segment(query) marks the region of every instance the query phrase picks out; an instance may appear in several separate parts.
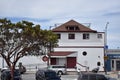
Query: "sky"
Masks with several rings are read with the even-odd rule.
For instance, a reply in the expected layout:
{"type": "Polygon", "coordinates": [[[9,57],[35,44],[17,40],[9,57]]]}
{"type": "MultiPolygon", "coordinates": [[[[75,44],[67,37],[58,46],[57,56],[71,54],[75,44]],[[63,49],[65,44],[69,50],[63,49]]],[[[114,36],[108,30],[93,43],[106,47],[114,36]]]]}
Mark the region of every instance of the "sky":
{"type": "Polygon", "coordinates": [[[12,22],[16,22],[24,20],[30,21],[34,23],[35,24],[37,24],[41,25],[42,30],[43,29],[48,29],[51,27],[49,26],[54,26],[54,24],[61,24],[66,22],[72,19],[80,23],[91,23],[90,29],[96,30],[100,32],[104,32],[105,30],[106,25],[109,21],[109,23],[107,26],[107,40],[108,48],[111,49],[115,49],[120,48],[120,9],[120,0],[0,0],[0,18],[7,18],[11,20],[12,22]]]}

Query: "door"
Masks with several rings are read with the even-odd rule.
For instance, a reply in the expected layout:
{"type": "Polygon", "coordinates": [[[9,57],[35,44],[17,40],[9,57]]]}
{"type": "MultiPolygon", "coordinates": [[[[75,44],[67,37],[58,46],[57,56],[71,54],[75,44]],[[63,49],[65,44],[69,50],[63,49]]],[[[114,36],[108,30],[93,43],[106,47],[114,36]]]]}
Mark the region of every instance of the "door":
{"type": "Polygon", "coordinates": [[[75,68],[76,64],[76,57],[67,57],[67,68],[75,68]]]}
{"type": "Polygon", "coordinates": [[[120,69],[120,60],[117,60],[116,63],[116,70],[119,71],[120,69]]]}
{"type": "Polygon", "coordinates": [[[56,58],[52,58],[50,59],[51,61],[51,65],[56,65],[56,58]]]}

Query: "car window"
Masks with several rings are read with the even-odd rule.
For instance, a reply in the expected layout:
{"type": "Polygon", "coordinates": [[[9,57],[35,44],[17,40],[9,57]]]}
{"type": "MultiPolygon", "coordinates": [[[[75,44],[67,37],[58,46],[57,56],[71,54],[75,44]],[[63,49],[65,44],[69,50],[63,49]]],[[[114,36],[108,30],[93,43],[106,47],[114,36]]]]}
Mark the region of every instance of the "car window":
{"type": "Polygon", "coordinates": [[[65,66],[52,66],[52,68],[65,68],[65,66]]]}
{"type": "Polygon", "coordinates": [[[56,77],[56,72],[45,72],[45,77],[47,77],[51,78],[56,77]]]}
{"type": "Polygon", "coordinates": [[[89,80],[96,80],[96,75],[89,75],[89,80]]]}
{"type": "Polygon", "coordinates": [[[14,72],[14,76],[20,76],[20,74],[19,70],[15,70],[14,72]]]}
{"type": "Polygon", "coordinates": [[[88,80],[88,75],[82,75],[82,80],[88,80]]]}
{"type": "Polygon", "coordinates": [[[97,75],[97,80],[107,80],[107,78],[105,76],[101,75],[97,75]]]}

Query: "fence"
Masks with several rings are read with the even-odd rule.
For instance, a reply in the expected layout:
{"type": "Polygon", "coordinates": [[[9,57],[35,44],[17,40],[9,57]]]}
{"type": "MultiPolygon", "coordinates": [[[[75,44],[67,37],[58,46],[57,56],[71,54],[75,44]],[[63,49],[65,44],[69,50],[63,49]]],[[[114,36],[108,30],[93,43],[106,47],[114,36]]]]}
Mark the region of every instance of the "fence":
{"type": "Polygon", "coordinates": [[[28,64],[23,66],[25,66],[27,71],[35,71],[39,69],[40,68],[47,68],[47,64],[43,63],[39,63],[37,64],[28,64]]]}

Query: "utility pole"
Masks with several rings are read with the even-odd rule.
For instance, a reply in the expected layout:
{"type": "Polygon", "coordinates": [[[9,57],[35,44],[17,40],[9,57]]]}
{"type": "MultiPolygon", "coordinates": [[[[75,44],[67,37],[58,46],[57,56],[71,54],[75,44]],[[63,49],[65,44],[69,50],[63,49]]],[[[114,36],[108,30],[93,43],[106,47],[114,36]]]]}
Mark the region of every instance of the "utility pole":
{"type": "Polygon", "coordinates": [[[104,70],[106,75],[107,73],[107,57],[108,59],[107,55],[107,51],[108,47],[107,42],[107,31],[109,22],[107,22],[105,28],[105,38],[104,51],[104,70]]]}

